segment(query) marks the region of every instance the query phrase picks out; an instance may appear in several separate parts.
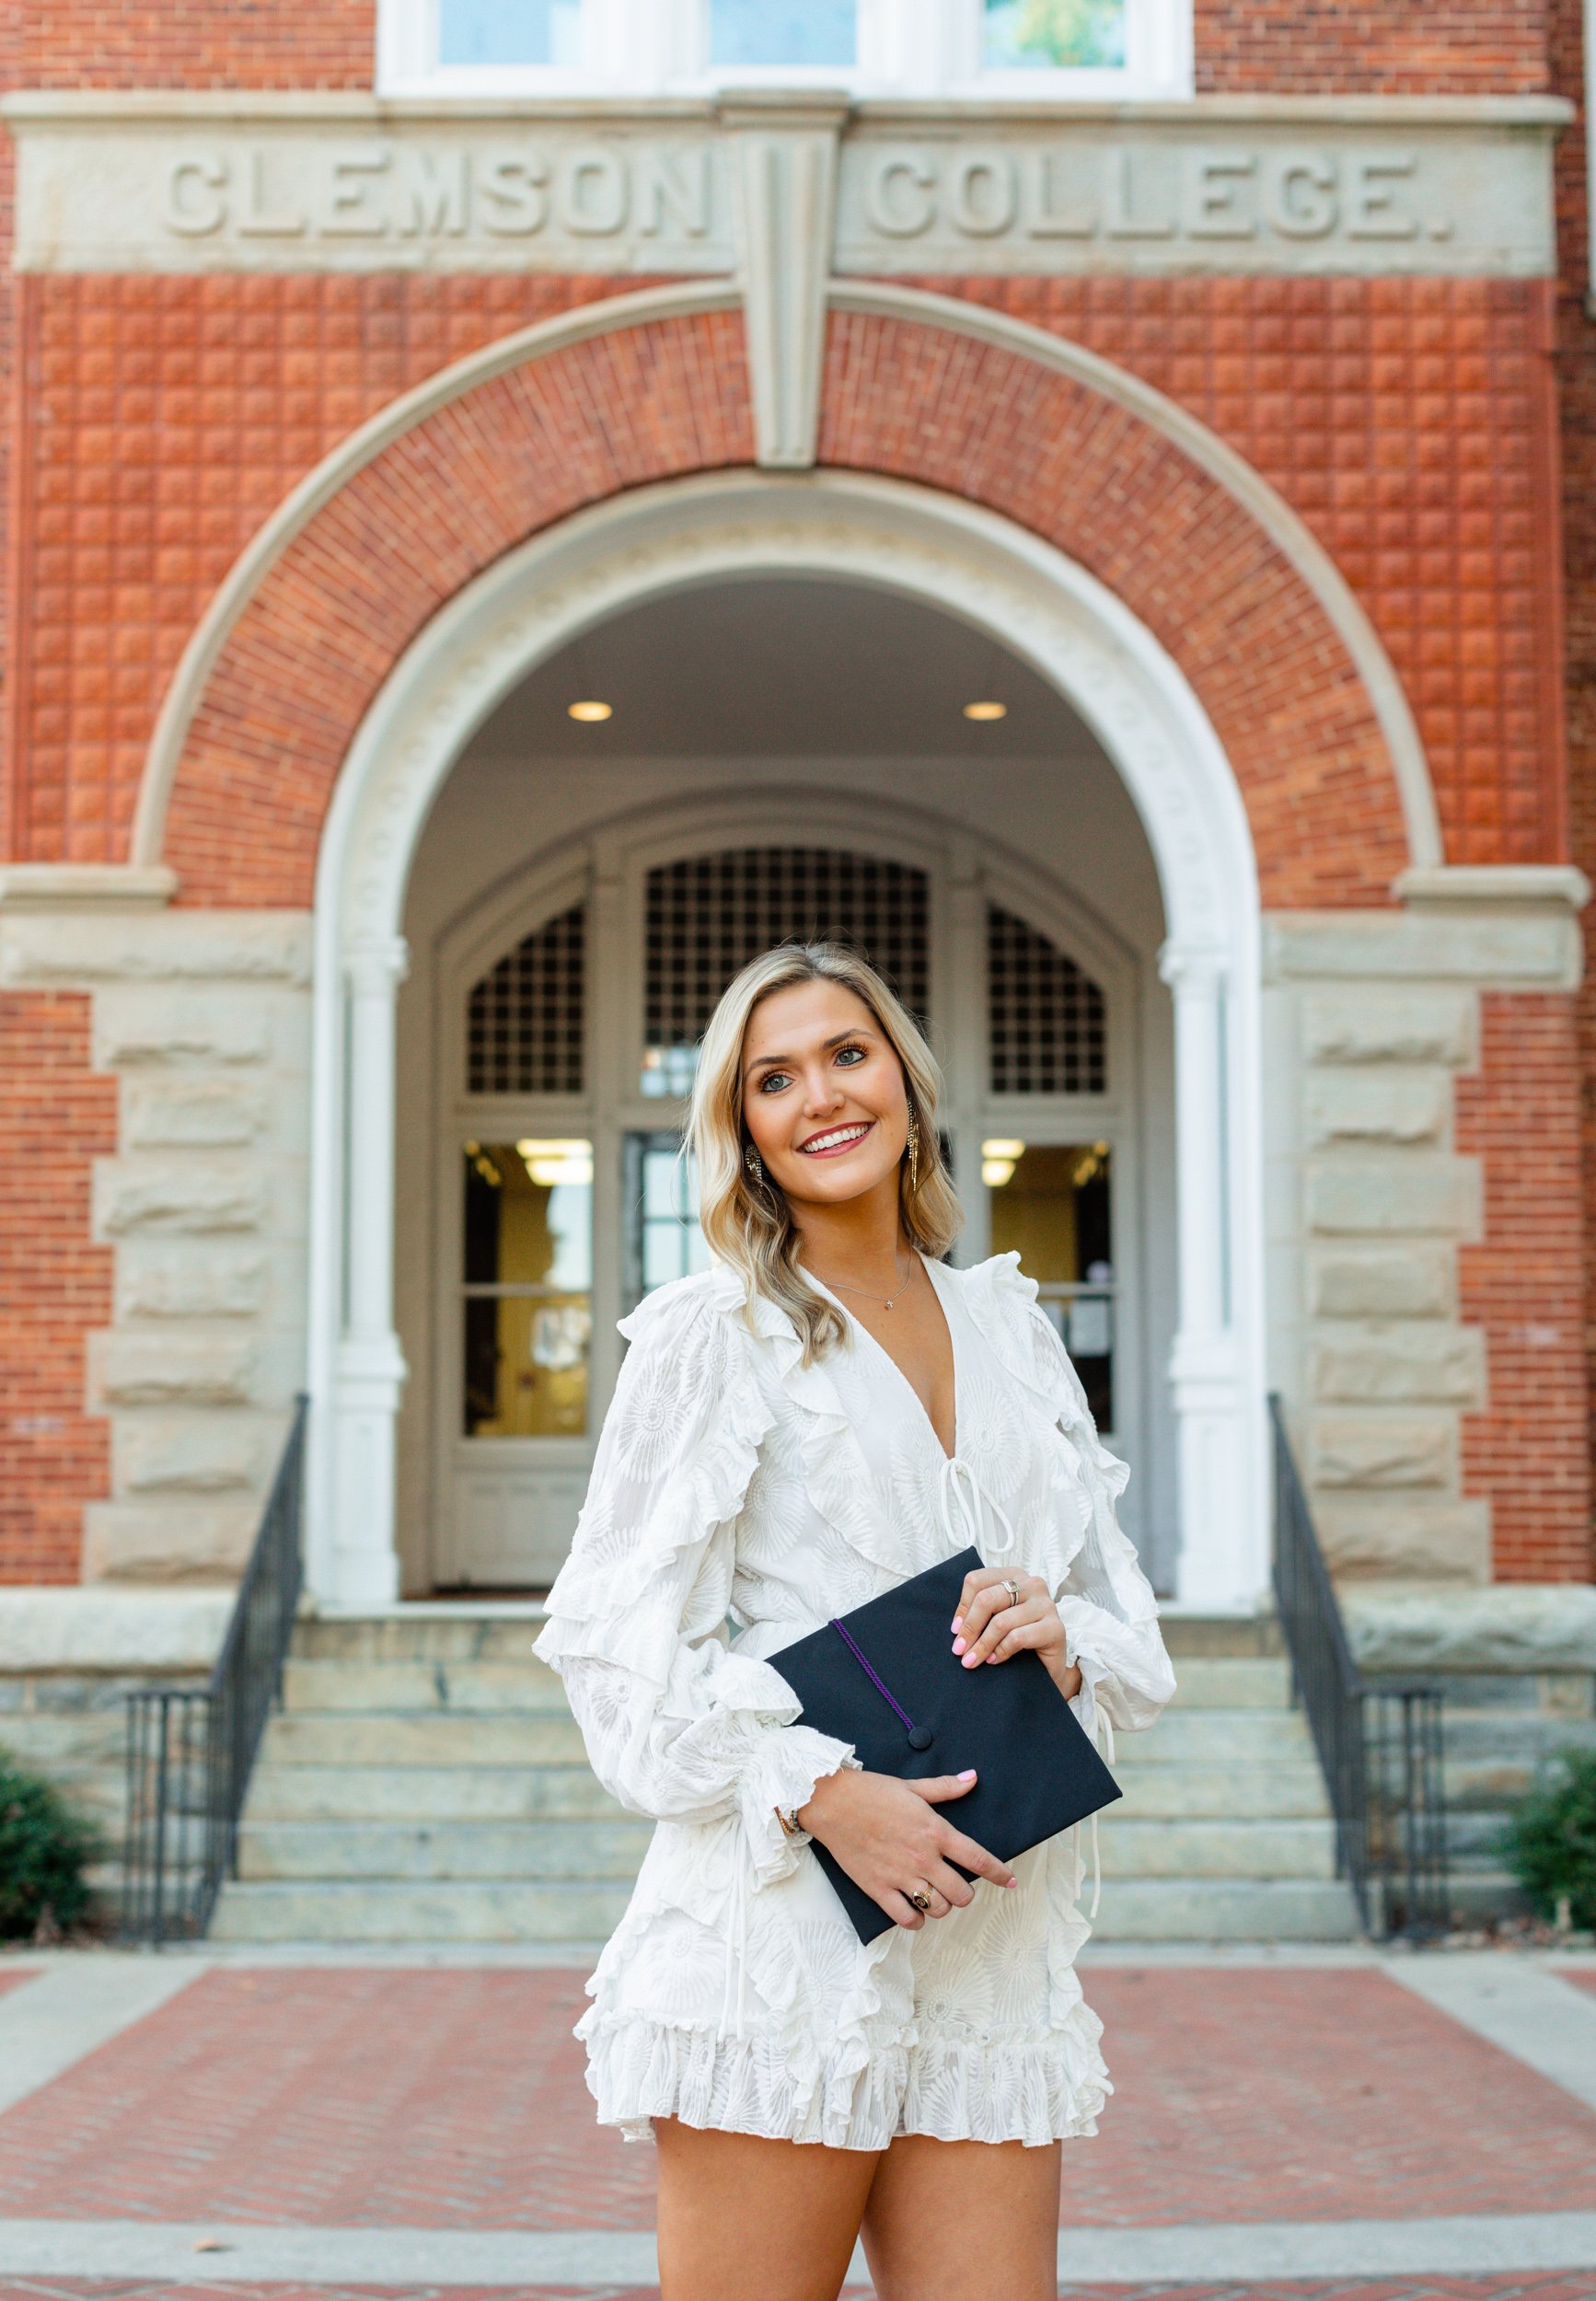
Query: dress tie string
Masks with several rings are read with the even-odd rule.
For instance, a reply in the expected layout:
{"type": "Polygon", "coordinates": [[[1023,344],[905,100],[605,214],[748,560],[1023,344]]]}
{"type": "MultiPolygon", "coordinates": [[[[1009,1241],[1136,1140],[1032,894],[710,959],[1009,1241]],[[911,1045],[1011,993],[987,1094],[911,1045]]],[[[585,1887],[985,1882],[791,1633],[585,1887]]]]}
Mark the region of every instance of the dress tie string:
{"type": "Polygon", "coordinates": [[[969,1461],[956,1454],[943,1457],[938,1485],[940,1512],[943,1530],[953,1549],[968,1545],[982,1548],[983,1508],[1001,1529],[1001,1540],[994,1535],[986,1546],[996,1555],[1005,1555],[1013,1548],[1016,1539],[1013,1526],[1003,1509],[980,1483],[969,1461]]]}

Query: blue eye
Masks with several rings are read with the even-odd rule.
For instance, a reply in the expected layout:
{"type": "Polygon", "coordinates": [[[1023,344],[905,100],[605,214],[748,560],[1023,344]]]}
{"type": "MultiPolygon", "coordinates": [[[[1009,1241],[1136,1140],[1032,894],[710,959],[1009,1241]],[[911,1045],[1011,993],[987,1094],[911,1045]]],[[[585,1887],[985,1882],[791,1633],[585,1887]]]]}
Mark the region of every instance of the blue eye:
{"type": "Polygon", "coordinates": [[[765,1073],[759,1082],[758,1092],[761,1094],[782,1091],[791,1081],[790,1074],[775,1071],[765,1073]]]}
{"type": "Polygon", "coordinates": [[[864,1047],[854,1046],[850,1046],[839,1049],[837,1059],[839,1063],[848,1062],[851,1065],[868,1058],[864,1047]]]}

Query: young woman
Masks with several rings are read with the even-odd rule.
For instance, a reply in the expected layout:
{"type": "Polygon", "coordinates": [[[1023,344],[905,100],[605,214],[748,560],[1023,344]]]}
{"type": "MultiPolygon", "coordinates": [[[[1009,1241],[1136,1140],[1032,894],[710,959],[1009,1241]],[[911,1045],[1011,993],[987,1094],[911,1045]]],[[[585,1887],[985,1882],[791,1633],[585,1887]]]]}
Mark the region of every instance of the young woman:
{"type": "Polygon", "coordinates": [[[1077,1376],[1012,1255],[959,1272],[941,1261],[960,1223],[937,1132],[938,1067],[910,1015],[862,960],[825,944],[773,950],[731,983],[704,1037],[691,1116],[703,1227],[716,1266],[653,1293],[623,1326],[631,1346],[604,1430],[584,1514],[537,1650],[562,1676],[597,1775],[625,1805],[659,1821],[632,1900],[589,1985],[595,2002],[580,2025],[600,2121],[659,2144],[659,2237],[663,2301],[835,2301],[860,2231],[882,2301],[1039,2301],[1055,2294],[1061,2140],[1090,2133],[1110,2086],[1072,1962],[1090,1929],[1078,1912],[1082,1864],[1071,1835],[1003,1865],[958,1829],[963,1776],[912,1784],[859,1770],[849,1747],[795,1720],[798,1706],[769,1655],[972,1543],[989,1564],[967,1578],[948,1638],[968,1669],[1034,1648],[1087,1729],[1146,1727],[1174,1691],[1151,1590],[1113,1514],[1127,1472],[1098,1442],[1077,1376]],[[818,1839],[896,1924],[862,1946],[808,1845],[818,1839]]]}

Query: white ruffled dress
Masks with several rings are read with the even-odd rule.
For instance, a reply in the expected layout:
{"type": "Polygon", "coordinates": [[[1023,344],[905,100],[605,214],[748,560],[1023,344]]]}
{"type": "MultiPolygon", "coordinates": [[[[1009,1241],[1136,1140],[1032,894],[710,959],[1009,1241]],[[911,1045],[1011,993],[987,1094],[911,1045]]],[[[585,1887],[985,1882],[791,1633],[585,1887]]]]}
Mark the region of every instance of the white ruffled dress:
{"type": "Polygon", "coordinates": [[[723,1268],[660,1289],[623,1326],[632,1344],[601,1438],[587,1500],[535,1651],[561,1675],[597,1775],[624,1806],[658,1822],[628,1911],[601,1956],[580,2027],[600,2122],[645,2139],[653,2119],[873,2151],[903,2134],[1038,2145],[1092,2132],[1110,2084],[1073,1962],[1090,1927],[1077,1910],[1083,1868],[1074,1833],[1046,1843],[1014,1863],[1023,1891],[977,1884],[973,1904],[914,1933],[895,1927],[862,1946],[804,1839],[784,1836],[774,1810],[804,1804],[815,1781],[851,1761],[850,1748],[793,1720],[799,1707],[769,1655],[974,1542],[987,1559],[1046,1576],[1086,1681],[1076,1709],[1089,1731],[1146,1728],[1174,1692],[1151,1591],[1113,1514],[1128,1472],[1098,1441],[1075,1370],[1012,1255],[964,1272],[927,1263],[950,1325],[955,1364],[955,1454],[946,1457],[919,1399],[885,1350],[850,1320],[850,1344],[805,1369],[792,1322],[723,1268]]]}

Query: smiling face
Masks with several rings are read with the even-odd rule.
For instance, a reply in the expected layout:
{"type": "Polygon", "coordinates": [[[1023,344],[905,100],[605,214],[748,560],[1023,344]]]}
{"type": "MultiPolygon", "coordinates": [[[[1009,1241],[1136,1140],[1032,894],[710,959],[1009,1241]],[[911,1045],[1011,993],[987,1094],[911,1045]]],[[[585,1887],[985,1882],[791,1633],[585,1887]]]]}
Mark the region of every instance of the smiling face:
{"type": "Polygon", "coordinates": [[[835,1205],[885,1187],[896,1193],[897,1172],[908,1137],[908,1105],[902,1065],[892,1043],[864,1001],[843,985],[822,978],[772,992],[753,1009],[743,1040],[743,1099],[745,1124],[768,1174],[795,1208],[809,1203],[835,1205]]]}

